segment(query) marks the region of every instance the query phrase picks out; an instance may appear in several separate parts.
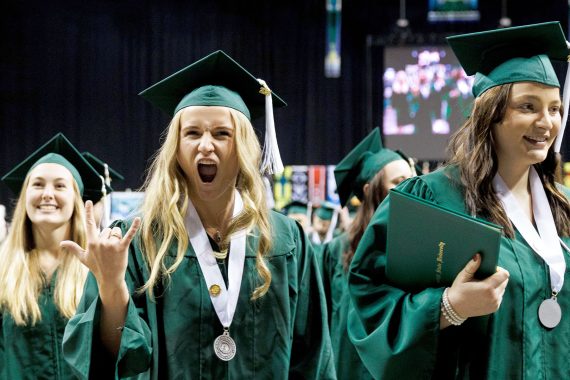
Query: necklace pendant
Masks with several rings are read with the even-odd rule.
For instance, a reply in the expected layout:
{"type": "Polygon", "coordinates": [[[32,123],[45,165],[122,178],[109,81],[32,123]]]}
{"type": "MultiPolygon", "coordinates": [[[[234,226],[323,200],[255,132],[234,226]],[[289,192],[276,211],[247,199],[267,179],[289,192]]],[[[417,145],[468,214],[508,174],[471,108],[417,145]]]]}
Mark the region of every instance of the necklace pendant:
{"type": "Polygon", "coordinates": [[[230,361],[235,356],[236,352],[236,345],[234,340],[230,337],[228,328],[224,328],[223,334],[217,337],[214,342],[214,351],[217,357],[221,360],[226,361],[230,361]]]}
{"type": "Polygon", "coordinates": [[[560,323],[562,316],[562,311],[556,299],[556,296],[549,299],[545,299],[540,305],[538,311],[538,316],[541,323],[544,327],[551,329],[555,327],[560,323]]]}

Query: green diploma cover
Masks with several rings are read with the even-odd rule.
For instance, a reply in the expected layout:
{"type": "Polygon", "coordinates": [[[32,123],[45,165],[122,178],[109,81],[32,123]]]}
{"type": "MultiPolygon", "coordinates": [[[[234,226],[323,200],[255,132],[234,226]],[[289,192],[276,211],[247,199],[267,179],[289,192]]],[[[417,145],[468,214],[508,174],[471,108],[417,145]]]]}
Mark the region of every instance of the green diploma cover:
{"type": "Polygon", "coordinates": [[[481,266],[476,274],[476,278],[485,278],[495,273],[502,234],[502,227],[446,208],[410,194],[395,189],[390,192],[389,202],[389,221],[387,229],[387,253],[386,276],[392,285],[408,290],[447,286],[451,285],[456,276],[476,253],[480,253],[482,258],[481,266]]]}

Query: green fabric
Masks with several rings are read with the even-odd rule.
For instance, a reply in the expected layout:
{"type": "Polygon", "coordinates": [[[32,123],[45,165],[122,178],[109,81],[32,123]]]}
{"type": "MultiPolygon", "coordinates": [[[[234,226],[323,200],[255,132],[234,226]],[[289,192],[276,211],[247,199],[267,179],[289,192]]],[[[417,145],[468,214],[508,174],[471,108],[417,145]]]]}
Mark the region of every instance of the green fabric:
{"type": "Polygon", "coordinates": [[[366,183],[370,182],[374,176],[388,164],[397,160],[402,160],[402,157],[397,153],[389,149],[384,149],[374,154],[365,154],[362,160],[359,173],[356,177],[354,187],[354,194],[362,201],[363,191],[362,189],[366,183]]]}
{"type": "MultiPolygon", "coordinates": [[[[545,263],[528,245],[517,231],[515,239],[502,238],[499,265],[509,271],[510,277],[499,311],[489,316],[469,319],[461,326],[439,330],[440,304],[443,288],[432,288],[411,294],[385,284],[385,236],[389,195],[376,211],[355,254],[349,273],[349,289],[353,303],[348,322],[349,335],[367,367],[376,378],[389,379],[425,378],[444,379],[550,379],[567,378],[570,371],[570,345],[568,340],[570,335],[570,287],[564,286],[558,298],[563,314],[562,322],[555,329],[549,330],[541,326],[537,316],[538,305],[550,295],[549,272],[545,263]]],[[[462,189],[458,182],[458,172],[454,167],[404,181],[398,188],[460,212],[465,212],[462,189]]],[[[570,271],[566,270],[565,284],[570,284],[570,271]]],[[[565,252],[566,261],[569,266],[568,252],[565,252]]],[[[564,237],[564,241],[569,244],[570,238],[564,237]]]]}
{"type": "Polygon", "coordinates": [[[84,185],[80,175],[76,168],[64,157],[59,154],[55,153],[48,153],[33,164],[28,171],[26,175],[32,170],[36,167],[42,164],[48,163],[57,164],[62,166],[69,170],[77,184],[80,194],[83,195],[84,191],[84,185]]]}
{"type": "Polygon", "coordinates": [[[389,149],[383,148],[379,127],[377,127],[368,135],[341,160],[335,167],[334,173],[341,206],[345,206],[352,196],[355,195],[361,200],[363,195],[363,186],[367,183],[385,166],[391,162],[402,158],[399,154],[389,149]]]}
{"type": "Polygon", "coordinates": [[[522,82],[536,82],[555,87],[561,87],[553,67],[549,59],[546,55],[538,55],[528,58],[513,58],[500,65],[494,70],[487,75],[480,73],[476,73],[472,91],[473,95],[476,97],[493,87],[509,83],[522,82]]]}
{"type": "MultiPolygon", "coordinates": [[[[78,185],[84,201],[91,200],[95,203],[102,197],[102,180],[99,174],[93,166],[88,162],[71,142],[61,133],[58,133],[49,140],[34,152],[27,157],[2,177],[2,181],[16,194],[20,193],[25,179],[30,170],[41,163],[54,163],[59,164],[67,168],[72,174],[78,185]]],[[[111,187],[107,188],[112,191],[111,187]]]]}
{"type": "Polygon", "coordinates": [[[338,379],[372,379],[372,377],[362,362],[354,346],[350,341],[347,332],[347,321],[351,303],[347,285],[347,275],[343,267],[343,253],[349,248],[348,234],[343,233],[322,246],[318,256],[321,264],[323,283],[327,304],[331,340],[334,357],[335,367],[338,379]]]}
{"type": "MultiPolygon", "coordinates": [[[[257,79],[238,63],[221,50],[208,55],[146,89],[138,94],[171,116],[183,108],[194,105],[223,106],[233,108],[241,112],[251,120],[263,115],[265,111],[265,96],[259,92],[261,87],[257,79]]],[[[279,96],[272,92],[273,107],[282,107],[287,105],[279,96]]]]}
{"type": "Polygon", "coordinates": [[[282,208],[282,213],[286,215],[297,214],[307,214],[308,208],[307,203],[299,201],[292,201],[282,208]]]}
{"type": "Polygon", "coordinates": [[[324,220],[331,220],[334,212],[334,209],[328,207],[324,205],[319,206],[315,211],[315,215],[321,219],[324,220]]]}
{"type": "MultiPolygon", "coordinates": [[[[298,224],[279,213],[271,212],[271,224],[273,231],[273,246],[268,258],[268,264],[272,274],[272,282],[268,293],[261,300],[251,301],[252,292],[259,282],[255,265],[255,252],[250,248],[256,246],[256,237],[248,237],[243,279],[238,303],[230,332],[237,345],[237,355],[229,362],[219,361],[213,351],[213,341],[223,330],[213,307],[194,252],[190,246],[182,263],[172,276],[172,283],[165,289],[157,289],[165,294],[152,303],[146,296],[132,293],[116,368],[105,368],[104,354],[93,338],[97,336],[97,323],[100,308],[95,279],[90,275],[77,315],[70,320],[64,339],[64,354],[80,379],[99,378],[101,374],[116,371],[117,378],[129,377],[159,379],[284,379],[289,378],[328,379],[335,378],[327,321],[325,301],[318,265],[312,248],[298,224]]],[[[142,285],[148,274],[138,244],[132,244],[130,250],[126,280],[131,291],[142,285]]],[[[177,250],[174,245],[168,252],[169,263],[173,261],[177,250]]],[[[117,222],[124,232],[127,228],[126,222],[117,222]]]]}
{"type": "MultiPolygon", "coordinates": [[[[100,175],[105,176],[105,166],[106,162],[105,162],[91,153],[89,152],[82,152],[83,157],[89,162],[92,166],[100,175]]],[[[124,180],[124,176],[114,169],[107,164],[108,173],[112,181],[120,181],[124,180]]]]}
{"type": "Polygon", "coordinates": [[[67,320],[59,312],[54,302],[53,295],[55,283],[55,274],[50,284],[42,289],[39,296],[39,303],[42,319],[34,326],[17,326],[9,313],[5,312],[1,314],[0,323],[0,379],[4,380],[13,379],[23,380],[48,379],[52,380],[73,379],[71,368],[64,362],[61,345],[67,320]]]}
{"type": "Polygon", "coordinates": [[[536,82],[556,87],[560,87],[557,77],[550,60],[566,61],[568,54],[566,39],[559,22],[549,22],[539,24],[527,25],[453,36],[446,38],[467,75],[472,75],[476,74],[472,91],[476,98],[490,88],[507,83],[524,82],[536,82]]]}
{"type": "Polygon", "coordinates": [[[251,120],[250,112],[239,94],[222,86],[207,85],[196,89],[184,97],[176,107],[174,113],[175,113],[184,108],[191,106],[223,106],[232,108],[244,114],[247,118],[251,120]]]}

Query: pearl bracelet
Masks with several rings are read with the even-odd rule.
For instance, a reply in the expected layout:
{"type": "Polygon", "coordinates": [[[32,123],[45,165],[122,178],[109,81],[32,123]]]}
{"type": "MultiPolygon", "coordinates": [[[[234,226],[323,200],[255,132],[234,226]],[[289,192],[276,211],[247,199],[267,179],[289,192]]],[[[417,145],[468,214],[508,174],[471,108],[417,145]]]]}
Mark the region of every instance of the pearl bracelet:
{"type": "Polygon", "coordinates": [[[459,326],[467,319],[460,316],[453,308],[449,302],[448,297],[448,288],[446,288],[443,293],[441,304],[441,310],[444,317],[448,322],[455,326],[459,326]]]}

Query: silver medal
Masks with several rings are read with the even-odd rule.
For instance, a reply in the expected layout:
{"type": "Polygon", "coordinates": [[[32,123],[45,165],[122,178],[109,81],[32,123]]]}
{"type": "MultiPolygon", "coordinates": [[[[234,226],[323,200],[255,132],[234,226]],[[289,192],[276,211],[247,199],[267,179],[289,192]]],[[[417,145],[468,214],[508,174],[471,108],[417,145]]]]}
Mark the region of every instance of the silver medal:
{"type": "Polygon", "coordinates": [[[227,329],[225,329],[224,333],[216,338],[214,342],[214,350],[217,357],[223,361],[227,361],[232,360],[236,353],[236,345],[233,339],[231,338],[227,329]]]}
{"type": "Polygon", "coordinates": [[[543,326],[549,328],[553,328],[557,326],[561,320],[562,312],[560,307],[556,300],[556,297],[552,297],[552,298],[544,300],[540,305],[538,311],[539,320],[543,326]]]}

